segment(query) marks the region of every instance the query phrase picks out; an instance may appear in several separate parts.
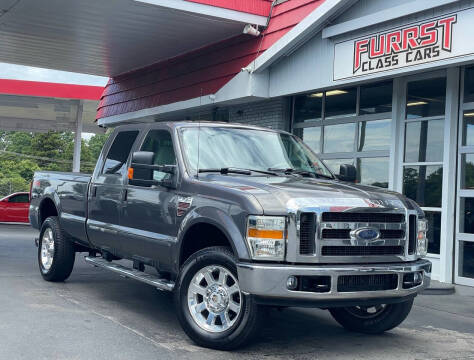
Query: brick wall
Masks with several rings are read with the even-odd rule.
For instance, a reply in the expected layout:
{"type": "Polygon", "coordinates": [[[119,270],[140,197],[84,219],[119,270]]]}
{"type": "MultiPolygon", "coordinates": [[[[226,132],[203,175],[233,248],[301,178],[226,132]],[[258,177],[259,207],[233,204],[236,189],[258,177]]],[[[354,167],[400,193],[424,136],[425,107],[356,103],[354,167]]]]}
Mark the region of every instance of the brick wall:
{"type": "Polygon", "coordinates": [[[268,127],[274,129],[289,130],[290,110],[289,99],[285,98],[278,98],[259,102],[255,102],[229,107],[229,120],[233,123],[240,123],[259,126],[268,127]]]}

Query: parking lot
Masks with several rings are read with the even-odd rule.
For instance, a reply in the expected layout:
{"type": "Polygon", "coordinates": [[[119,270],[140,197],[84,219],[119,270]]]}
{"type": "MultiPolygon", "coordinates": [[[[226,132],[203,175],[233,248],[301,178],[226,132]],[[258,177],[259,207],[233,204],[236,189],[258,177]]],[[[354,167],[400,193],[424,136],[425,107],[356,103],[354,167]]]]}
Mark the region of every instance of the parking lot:
{"type": "Polygon", "coordinates": [[[158,291],[147,285],[135,282],[87,265],[78,253],[73,274],[66,283],[48,283],[43,281],[37,269],[36,250],[33,241],[36,233],[27,226],[0,225],[0,359],[179,359],[359,359],[474,359],[474,297],[469,293],[444,296],[427,295],[419,296],[409,317],[399,328],[380,336],[371,336],[347,332],[332,319],[327,311],[312,309],[269,310],[258,336],[250,346],[231,353],[220,352],[200,348],[192,344],[181,329],[174,314],[172,295],[158,291]]]}

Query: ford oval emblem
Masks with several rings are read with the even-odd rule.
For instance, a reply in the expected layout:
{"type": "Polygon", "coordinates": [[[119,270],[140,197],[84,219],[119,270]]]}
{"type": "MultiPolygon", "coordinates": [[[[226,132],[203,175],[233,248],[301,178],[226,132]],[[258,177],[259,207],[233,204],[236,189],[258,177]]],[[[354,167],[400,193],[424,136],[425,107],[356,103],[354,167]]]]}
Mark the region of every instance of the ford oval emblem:
{"type": "Polygon", "coordinates": [[[357,229],[354,233],[355,237],[361,240],[367,241],[371,241],[376,240],[380,237],[380,232],[378,229],[372,228],[359,228],[361,229],[357,229]]]}

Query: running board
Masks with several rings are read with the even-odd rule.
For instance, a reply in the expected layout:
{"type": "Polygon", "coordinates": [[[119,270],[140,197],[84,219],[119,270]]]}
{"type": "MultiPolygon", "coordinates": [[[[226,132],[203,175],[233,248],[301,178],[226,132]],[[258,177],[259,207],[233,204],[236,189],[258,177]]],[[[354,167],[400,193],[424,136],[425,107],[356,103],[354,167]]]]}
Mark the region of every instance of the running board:
{"type": "Polygon", "coordinates": [[[161,278],[157,275],[153,275],[120,265],[109,262],[102,258],[98,257],[94,257],[86,256],[85,261],[95,266],[103,268],[109,270],[118,274],[121,276],[139,281],[153,286],[160,290],[173,291],[175,284],[174,282],[166,279],[161,278]]]}

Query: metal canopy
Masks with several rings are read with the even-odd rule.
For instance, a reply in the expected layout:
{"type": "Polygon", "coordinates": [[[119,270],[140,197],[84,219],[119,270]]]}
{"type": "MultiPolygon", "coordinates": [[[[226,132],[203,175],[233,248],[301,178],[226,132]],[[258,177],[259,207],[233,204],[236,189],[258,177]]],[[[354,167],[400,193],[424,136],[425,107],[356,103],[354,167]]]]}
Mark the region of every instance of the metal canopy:
{"type": "Polygon", "coordinates": [[[0,58],[0,62],[4,62],[83,73],[105,76],[113,76],[149,65],[236,35],[242,33],[245,23],[265,24],[266,17],[179,0],[107,0],[0,0],[0,58]]]}

